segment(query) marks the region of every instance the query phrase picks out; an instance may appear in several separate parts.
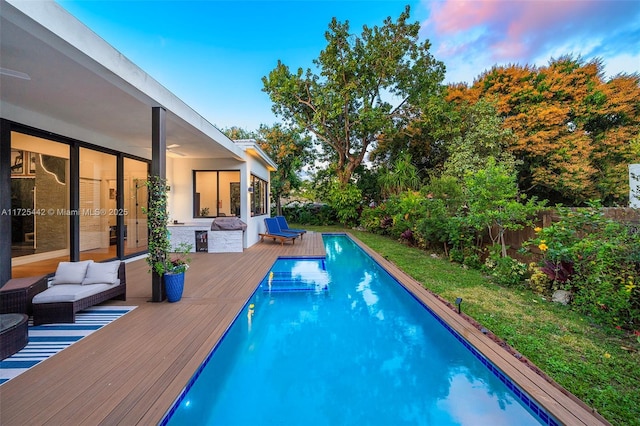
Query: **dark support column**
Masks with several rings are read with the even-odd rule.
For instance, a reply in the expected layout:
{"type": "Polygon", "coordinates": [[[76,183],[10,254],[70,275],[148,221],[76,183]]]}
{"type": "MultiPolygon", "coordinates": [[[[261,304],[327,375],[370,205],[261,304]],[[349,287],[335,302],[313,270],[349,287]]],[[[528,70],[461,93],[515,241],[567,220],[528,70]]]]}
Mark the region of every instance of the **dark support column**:
{"type": "MultiPolygon", "coordinates": [[[[125,242],[124,238],[125,232],[125,220],[126,218],[124,208],[125,208],[124,201],[124,157],[121,153],[117,155],[116,176],[116,206],[118,215],[116,217],[116,254],[118,259],[123,259],[125,254],[125,242]]],[[[127,211],[127,216],[130,214],[134,214],[133,212],[127,211]]]]}
{"type": "Polygon", "coordinates": [[[80,234],[80,212],[79,208],[80,200],[79,190],[80,162],[80,147],[74,142],[70,147],[70,159],[69,163],[70,167],[70,201],[69,210],[73,213],[68,216],[70,223],[70,261],[80,261],[80,234]]]}
{"type": "MultiPolygon", "coordinates": [[[[152,154],[151,175],[166,179],[166,110],[161,107],[152,107],[152,154]]],[[[163,281],[163,277],[152,271],[152,302],[161,302],[165,300],[166,296],[163,281]]]]}
{"type": "Polygon", "coordinates": [[[8,121],[0,119],[0,233],[3,237],[0,240],[0,288],[11,279],[11,215],[9,214],[11,209],[11,178],[10,165],[11,143],[11,129],[8,121]]]}
{"type": "Polygon", "coordinates": [[[166,110],[161,107],[153,107],[152,112],[152,157],[151,174],[162,178],[166,178],[166,110]]]}

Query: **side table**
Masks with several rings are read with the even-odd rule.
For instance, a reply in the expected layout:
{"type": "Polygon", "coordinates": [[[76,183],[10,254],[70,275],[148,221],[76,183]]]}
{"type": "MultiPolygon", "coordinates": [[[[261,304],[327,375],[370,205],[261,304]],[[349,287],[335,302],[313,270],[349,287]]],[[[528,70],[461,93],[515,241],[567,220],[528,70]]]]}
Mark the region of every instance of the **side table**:
{"type": "Polygon", "coordinates": [[[35,295],[47,289],[47,277],[43,275],[41,276],[20,278],[10,279],[5,285],[0,288],[0,313],[20,313],[32,315],[32,300],[35,295]]]}

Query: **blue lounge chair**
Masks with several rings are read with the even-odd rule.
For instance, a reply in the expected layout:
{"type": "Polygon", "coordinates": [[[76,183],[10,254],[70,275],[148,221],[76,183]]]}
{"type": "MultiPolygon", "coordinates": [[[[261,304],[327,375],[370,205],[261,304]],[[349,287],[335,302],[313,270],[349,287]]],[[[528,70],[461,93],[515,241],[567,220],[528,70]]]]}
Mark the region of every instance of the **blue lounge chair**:
{"type": "Polygon", "coordinates": [[[258,233],[261,238],[261,242],[263,242],[265,237],[268,238],[273,238],[274,241],[279,240],[282,246],[285,241],[291,240],[292,244],[295,244],[295,239],[300,235],[296,233],[286,232],[281,230],[276,219],[274,218],[265,218],[264,220],[266,229],[266,233],[258,233]]]}
{"type": "Polygon", "coordinates": [[[299,234],[302,239],[303,236],[307,231],[303,229],[299,229],[289,228],[286,218],[283,216],[276,216],[275,218],[279,224],[280,228],[283,232],[291,232],[299,234]]]}

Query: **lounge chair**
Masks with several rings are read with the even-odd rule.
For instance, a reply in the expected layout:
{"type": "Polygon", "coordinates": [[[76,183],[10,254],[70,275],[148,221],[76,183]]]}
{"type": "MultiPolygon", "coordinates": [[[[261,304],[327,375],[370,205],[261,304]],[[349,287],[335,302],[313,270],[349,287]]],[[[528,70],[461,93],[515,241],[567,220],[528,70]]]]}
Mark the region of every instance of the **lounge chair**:
{"type": "Polygon", "coordinates": [[[296,233],[300,235],[300,238],[304,237],[303,236],[307,231],[303,229],[299,229],[289,228],[286,218],[283,216],[276,216],[275,218],[279,224],[280,228],[283,232],[291,232],[296,233]]]}
{"type": "Polygon", "coordinates": [[[261,242],[263,242],[265,237],[268,238],[273,238],[274,241],[278,239],[283,246],[285,241],[291,240],[292,244],[295,244],[295,240],[300,234],[289,232],[283,232],[280,228],[276,219],[274,218],[265,218],[264,220],[266,229],[266,233],[258,233],[261,238],[261,242]]]}

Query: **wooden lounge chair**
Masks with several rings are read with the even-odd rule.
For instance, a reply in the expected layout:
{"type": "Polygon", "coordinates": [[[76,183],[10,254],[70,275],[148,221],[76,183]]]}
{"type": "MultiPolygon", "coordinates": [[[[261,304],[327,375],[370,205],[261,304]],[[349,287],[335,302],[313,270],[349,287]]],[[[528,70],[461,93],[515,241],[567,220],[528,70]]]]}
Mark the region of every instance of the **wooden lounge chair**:
{"type": "Polygon", "coordinates": [[[286,218],[283,216],[276,216],[275,218],[279,224],[280,228],[283,232],[290,232],[299,234],[300,238],[304,237],[303,236],[307,231],[303,229],[297,229],[289,228],[286,218]]]}
{"type": "Polygon", "coordinates": [[[274,218],[265,218],[264,220],[266,229],[266,233],[259,233],[262,243],[264,240],[264,238],[272,238],[274,241],[277,240],[281,241],[280,242],[283,246],[285,241],[291,240],[292,244],[295,244],[295,239],[300,235],[296,233],[287,232],[283,232],[280,228],[276,219],[274,218]]]}

